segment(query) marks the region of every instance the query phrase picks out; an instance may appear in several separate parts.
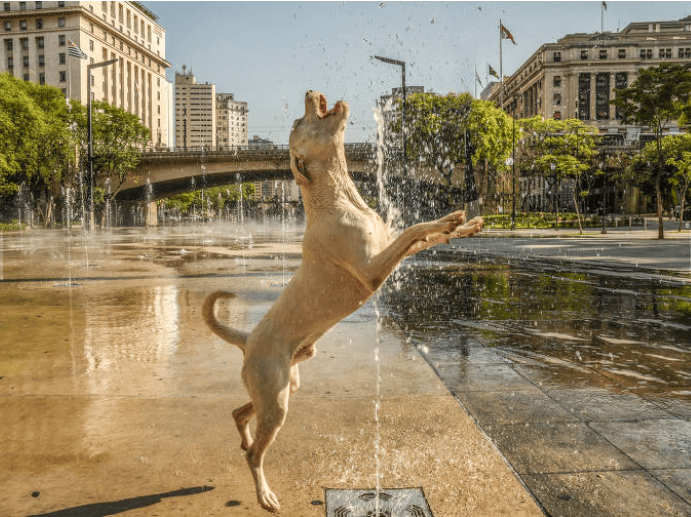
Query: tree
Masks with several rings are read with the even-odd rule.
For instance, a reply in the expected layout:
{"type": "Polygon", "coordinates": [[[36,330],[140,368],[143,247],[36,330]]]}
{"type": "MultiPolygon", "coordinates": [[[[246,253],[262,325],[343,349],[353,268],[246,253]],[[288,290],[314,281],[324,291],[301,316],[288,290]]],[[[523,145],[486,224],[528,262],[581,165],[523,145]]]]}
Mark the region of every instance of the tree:
{"type": "Polygon", "coordinates": [[[670,154],[665,163],[675,169],[674,175],[670,178],[670,182],[676,191],[680,208],[679,221],[679,231],[682,231],[686,196],[689,190],[691,183],[691,134],[688,133],[680,136],[668,136],[662,141],[669,141],[670,154]]]}
{"type": "Polygon", "coordinates": [[[691,99],[691,65],[683,65],[668,63],[664,63],[655,68],[639,69],[636,81],[629,87],[622,89],[615,89],[615,99],[611,102],[621,110],[623,124],[648,125],[654,134],[657,153],[654,182],[655,187],[659,228],[658,238],[664,239],[664,234],[662,217],[663,211],[663,202],[661,186],[663,180],[662,175],[665,169],[661,142],[663,131],[672,120],[677,120],[688,112],[688,104],[691,99]]]}
{"type": "MultiPolygon", "coordinates": [[[[595,136],[598,129],[575,119],[562,120],[550,119],[543,120],[540,116],[519,120],[523,136],[520,147],[520,168],[523,175],[543,177],[550,186],[555,196],[561,182],[566,179],[572,179],[574,184],[573,199],[581,234],[582,226],[579,205],[579,197],[587,195],[587,191],[579,192],[583,174],[590,169],[595,153],[595,136]]],[[[555,214],[555,229],[557,224],[557,205],[553,203],[555,214]]]]}
{"type": "Polygon", "coordinates": [[[50,223],[53,203],[52,186],[60,181],[66,169],[75,158],[71,151],[73,142],[67,123],[67,108],[63,94],[57,88],[22,81],[6,73],[0,75],[0,201],[4,201],[17,194],[23,185],[34,201],[32,209],[37,209],[45,225],[50,223]]]}
{"type": "MultiPolygon", "coordinates": [[[[149,129],[141,123],[138,116],[123,109],[111,105],[103,101],[93,101],[92,106],[93,156],[94,185],[98,185],[94,198],[96,203],[100,200],[101,204],[110,202],[126,182],[128,173],[137,167],[141,156],[141,150],[149,140],[149,129]]],[[[76,128],[80,144],[80,162],[86,166],[88,162],[87,108],[77,101],[71,100],[70,120],[76,128]]]]}
{"type": "MultiPolygon", "coordinates": [[[[463,171],[459,164],[465,165],[466,134],[470,136],[470,144],[474,150],[472,157],[473,165],[477,165],[481,161],[485,161],[493,167],[502,168],[511,151],[512,127],[512,120],[506,113],[495,107],[493,103],[472,98],[469,93],[457,94],[452,93],[443,96],[432,93],[418,93],[407,97],[406,113],[407,155],[420,165],[429,167],[436,172],[449,187],[453,184],[456,171],[463,171]]],[[[390,128],[394,134],[400,135],[401,123],[400,118],[393,122],[390,128]]]]}

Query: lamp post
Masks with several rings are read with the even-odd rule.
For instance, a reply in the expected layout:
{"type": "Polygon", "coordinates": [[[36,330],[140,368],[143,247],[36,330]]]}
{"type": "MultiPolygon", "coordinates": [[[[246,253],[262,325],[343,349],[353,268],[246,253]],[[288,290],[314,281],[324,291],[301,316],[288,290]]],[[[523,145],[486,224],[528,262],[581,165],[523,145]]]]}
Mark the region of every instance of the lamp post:
{"type": "Polygon", "coordinates": [[[406,140],[405,122],[406,108],[406,76],[405,69],[406,65],[404,61],[378,56],[375,55],[374,58],[385,63],[395,65],[401,67],[402,81],[402,94],[403,98],[402,111],[402,121],[401,128],[403,144],[402,161],[404,178],[407,177],[407,163],[406,140]]]}
{"type": "Polygon", "coordinates": [[[92,108],[91,71],[95,68],[105,67],[115,63],[119,60],[117,58],[112,60],[87,65],[88,99],[87,123],[88,139],[88,166],[89,184],[88,188],[89,222],[90,231],[95,229],[93,189],[94,185],[93,166],[93,145],[92,140],[93,136],[92,129],[92,108]]]}
{"type": "Polygon", "coordinates": [[[512,156],[511,160],[512,172],[512,191],[513,189],[512,198],[512,230],[516,230],[516,181],[515,158],[515,119],[512,119],[513,124],[512,127],[512,156]]]}
{"type": "Polygon", "coordinates": [[[555,215],[554,224],[554,228],[556,232],[558,229],[558,218],[557,199],[558,193],[556,173],[555,174],[556,165],[553,161],[550,166],[553,176],[553,207],[555,215]]]}

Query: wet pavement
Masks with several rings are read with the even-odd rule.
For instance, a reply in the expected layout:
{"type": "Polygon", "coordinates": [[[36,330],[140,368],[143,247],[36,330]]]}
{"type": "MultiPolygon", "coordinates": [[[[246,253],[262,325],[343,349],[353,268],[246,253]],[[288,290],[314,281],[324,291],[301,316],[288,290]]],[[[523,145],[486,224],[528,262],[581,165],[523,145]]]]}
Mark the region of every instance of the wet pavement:
{"type": "MultiPolygon", "coordinates": [[[[297,266],[300,256],[300,228],[268,231],[261,226],[238,233],[231,224],[206,227],[98,232],[86,239],[77,232],[34,232],[2,235],[2,280],[0,284],[0,414],[0,516],[118,516],[267,515],[256,503],[251,476],[245,463],[230,411],[247,401],[240,378],[241,352],[213,336],[200,319],[203,296],[220,287],[233,289],[241,300],[219,307],[219,317],[249,330],[267,310],[297,266]]],[[[369,303],[319,340],[317,357],[301,365],[302,388],[292,399],[288,418],[266,460],[267,477],[282,503],[283,516],[326,515],[325,489],[421,488],[435,516],[476,515],[540,516],[539,508],[504,459],[408,341],[381,304],[369,303]]]]}
{"type": "MultiPolygon", "coordinates": [[[[486,232],[483,238],[463,240],[409,260],[390,281],[380,297],[341,323],[318,342],[318,356],[301,366],[302,388],[292,400],[287,423],[267,459],[267,477],[284,504],[284,516],[325,515],[325,488],[372,488],[380,477],[381,487],[422,487],[435,516],[480,515],[691,515],[691,291],[688,234],[660,242],[636,232],[579,238],[546,232],[529,235],[486,232]]],[[[239,377],[241,353],[211,335],[198,313],[204,295],[217,288],[233,288],[244,302],[221,306],[219,316],[247,330],[261,318],[299,264],[300,225],[269,230],[263,225],[238,231],[233,224],[149,230],[111,230],[86,238],[78,232],[2,233],[0,261],[0,414],[0,515],[266,515],[255,505],[251,479],[242,457],[230,412],[247,398],[239,377]]]]}
{"type": "Polygon", "coordinates": [[[473,239],[443,248],[409,265],[400,274],[408,289],[389,289],[383,297],[391,313],[448,388],[500,450],[538,501],[547,516],[691,515],[691,283],[688,279],[690,242],[687,237],[663,242],[615,235],[569,239],[544,232],[536,238],[525,238],[519,233],[510,239],[473,239]],[[657,257],[654,268],[642,267],[643,257],[657,257]]]}

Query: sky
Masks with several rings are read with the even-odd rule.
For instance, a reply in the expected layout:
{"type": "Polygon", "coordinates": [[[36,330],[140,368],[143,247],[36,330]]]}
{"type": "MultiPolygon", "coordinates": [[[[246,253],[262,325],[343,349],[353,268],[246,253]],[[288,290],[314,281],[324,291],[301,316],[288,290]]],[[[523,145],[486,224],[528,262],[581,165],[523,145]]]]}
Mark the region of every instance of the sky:
{"type": "MultiPolygon", "coordinates": [[[[414,1],[393,2],[377,0],[364,2],[341,1],[289,2],[252,1],[248,2],[149,1],[143,3],[159,17],[159,23],[166,29],[166,58],[172,65],[167,72],[168,81],[174,82],[174,74],[186,65],[200,83],[214,83],[217,92],[234,93],[235,100],[248,102],[248,126],[250,140],[255,134],[279,144],[287,143],[292,122],[304,114],[304,94],[309,88],[325,93],[330,109],[338,99],[347,101],[351,108],[350,124],[346,132],[346,142],[376,141],[376,125],[373,110],[379,98],[401,84],[401,67],[374,60],[373,55],[406,61],[406,86],[424,86],[425,90],[442,94],[466,91],[479,96],[481,88],[475,81],[475,69],[486,86],[488,63],[499,72],[499,21],[510,30],[517,45],[502,40],[502,65],[504,76],[510,75],[543,44],[555,42],[566,34],[599,32],[601,27],[602,1],[489,1],[430,2],[414,1]]],[[[691,15],[691,1],[608,1],[604,16],[604,31],[617,32],[632,22],[677,20],[691,15]]]]}

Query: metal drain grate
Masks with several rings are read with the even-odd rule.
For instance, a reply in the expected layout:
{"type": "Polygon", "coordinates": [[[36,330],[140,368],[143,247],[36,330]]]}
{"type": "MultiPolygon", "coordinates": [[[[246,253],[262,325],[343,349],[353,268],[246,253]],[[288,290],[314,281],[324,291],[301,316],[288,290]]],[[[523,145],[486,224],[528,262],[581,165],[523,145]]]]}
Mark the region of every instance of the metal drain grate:
{"type": "Polygon", "coordinates": [[[380,489],[377,508],[377,493],[375,489],[325,489],[326,511],[326,517],[434,517],[422,489],[423,488],[402,488],[380,489]]]}

